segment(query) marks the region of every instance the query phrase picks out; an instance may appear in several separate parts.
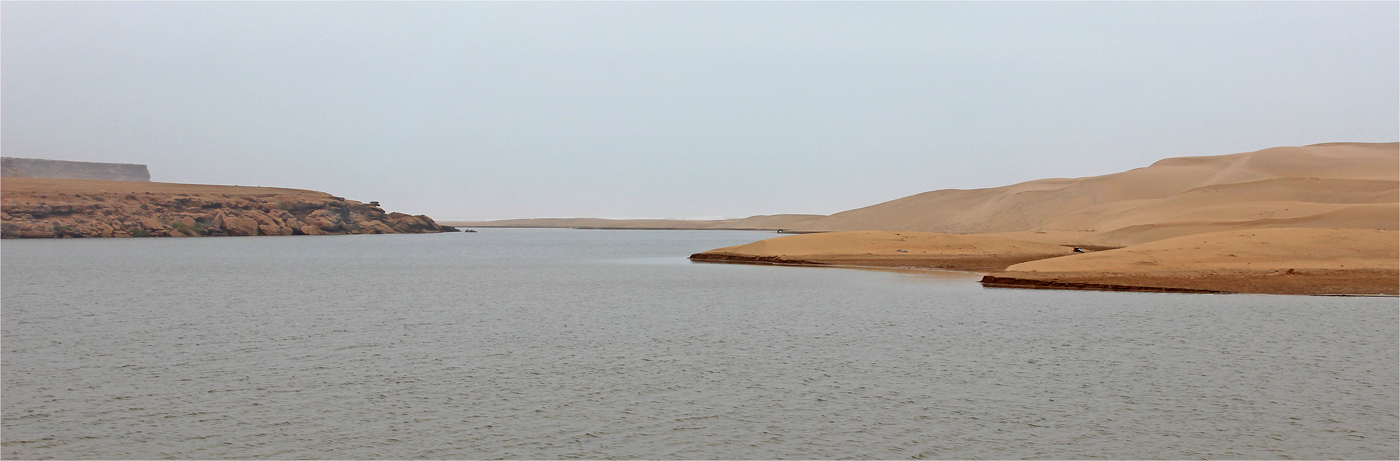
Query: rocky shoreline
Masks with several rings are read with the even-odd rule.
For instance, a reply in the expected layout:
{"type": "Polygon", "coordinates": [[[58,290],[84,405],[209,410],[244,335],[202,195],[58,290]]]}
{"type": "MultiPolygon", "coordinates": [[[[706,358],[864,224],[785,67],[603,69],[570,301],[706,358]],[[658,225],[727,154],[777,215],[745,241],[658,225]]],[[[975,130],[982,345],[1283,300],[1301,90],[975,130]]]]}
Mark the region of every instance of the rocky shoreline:
{"type": "Polygon", "coordinates": [[[133,237],[237,236],[427,233],[456,232],[457,228],[440,225],[427,216],[387,212],[376,202],[364,203],[316,191],[255,187],[11,177],[0,183],[0,238],[110,238],[133,237]]]}

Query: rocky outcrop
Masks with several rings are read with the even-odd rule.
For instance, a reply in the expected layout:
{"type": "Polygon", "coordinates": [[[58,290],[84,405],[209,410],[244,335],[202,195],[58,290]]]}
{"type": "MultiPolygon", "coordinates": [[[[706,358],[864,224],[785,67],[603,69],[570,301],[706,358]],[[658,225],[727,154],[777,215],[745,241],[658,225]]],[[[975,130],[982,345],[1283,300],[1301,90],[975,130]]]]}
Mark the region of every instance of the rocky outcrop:
{"type": "Polygon", "coordinates": [[[146,165],[134,164],[64,161],[58,160],[0,157],[0,175],[7,177],[22,177],[68,179],[76,179],[150,182],[150,175],[146,165]]]}
{"type": "Polygon", "coordinates": [[[7,178],[3,184],[3,198],[0,202],[0,238],[139,237],[315,235],[458,232],[455,227],[441,226],[427,216],[385,212],[382,208],[320,192],[271,188],[143,183],[21,178],[7,178]]]}

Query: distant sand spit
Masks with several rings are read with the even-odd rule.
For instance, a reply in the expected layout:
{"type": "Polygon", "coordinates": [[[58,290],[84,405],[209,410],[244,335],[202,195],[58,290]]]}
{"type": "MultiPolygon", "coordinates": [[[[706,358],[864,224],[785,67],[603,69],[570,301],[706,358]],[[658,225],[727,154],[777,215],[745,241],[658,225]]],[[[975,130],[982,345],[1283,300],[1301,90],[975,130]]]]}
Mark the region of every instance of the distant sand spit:
{"type": "Polygon", "coordinates": [[[1072,248],[1058,245],[1013,240],[977,235],[960,235],[919,232],[873,231],[851,231],[845,232],[804,234],[780,237],[747,244],[712,250],[690,256],[696,261],[812,265],[937,269],[967,271],[997,271],[1018,263],[1072,254],[1072,248]]]}
{"type": "Polygon", "coordinates": [[[487,221],[444,221],[443,224],[466,227],[541,228],[614,229],[698,230],[775,230],[793,227],[810,227],[807,223],[826,217],[821,215],[784,214],[780,215],[763,215],[741,218],[718,220],[621,219],[583,218],[542,218],[487,221]]]}

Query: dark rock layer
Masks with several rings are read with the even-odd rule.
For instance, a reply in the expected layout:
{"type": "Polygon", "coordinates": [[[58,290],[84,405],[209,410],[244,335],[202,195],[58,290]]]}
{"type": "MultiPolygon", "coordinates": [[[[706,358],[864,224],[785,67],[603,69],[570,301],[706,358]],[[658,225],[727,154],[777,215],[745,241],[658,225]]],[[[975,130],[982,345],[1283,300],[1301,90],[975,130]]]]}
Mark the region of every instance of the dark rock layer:
{"type": "Polygon", "coordinates": [[[1051,289],[1112,291],[1154,292],[1165,293],[1228,293],[1223,291],[1199,289],[1122,285],[1081,282],[1072,282],[1048,280],[1041,280],[1007,277],[1001,277],[986,275],[980,281],[981,285],[989,287],[1051,289]]]}

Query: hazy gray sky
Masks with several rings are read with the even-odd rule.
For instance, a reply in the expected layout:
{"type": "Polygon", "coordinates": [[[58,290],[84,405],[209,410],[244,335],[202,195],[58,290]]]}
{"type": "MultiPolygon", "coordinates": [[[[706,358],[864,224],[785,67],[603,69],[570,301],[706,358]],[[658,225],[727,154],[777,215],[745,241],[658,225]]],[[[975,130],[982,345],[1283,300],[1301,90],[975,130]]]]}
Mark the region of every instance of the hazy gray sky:
{"type": "Polygon", "coordinates": [[[0,146],[6,156],[148,164],[154,181],[310,188],[442,220],[537,217],[730,217],[782,213],[832,213],[936,189],[993,187],[1046,177],[1082,177],[1141,167],[1164,157],[1226,154],[1279,146],[1339,141],[1392,142],[1400,139],[1400,15],[1396,2],[1348,3],[632,3],[0,3],[0,146]]]}

